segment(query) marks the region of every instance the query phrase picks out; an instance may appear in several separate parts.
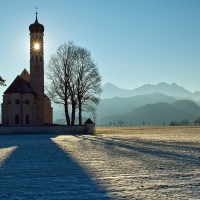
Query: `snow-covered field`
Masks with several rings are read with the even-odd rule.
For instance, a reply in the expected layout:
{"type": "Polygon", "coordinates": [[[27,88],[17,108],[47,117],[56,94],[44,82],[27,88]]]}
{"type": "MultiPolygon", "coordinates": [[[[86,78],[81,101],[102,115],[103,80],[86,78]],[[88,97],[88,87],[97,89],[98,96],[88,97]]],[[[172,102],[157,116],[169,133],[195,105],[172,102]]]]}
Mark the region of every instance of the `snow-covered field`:
{"type": "Polygon", "coordinates": [[[27,134],[29,135],[0,135],[0,199],[83,199],[191,199],[200,199],[200,128],[168,128],[158,129],[150,128],[148,129],[134,129],[120,131],[106,130],[109,134],[102,134],[106,131],[100,128],[98,135],[69,135],[63,136],[44,134],[38,135],[27,134]]]}

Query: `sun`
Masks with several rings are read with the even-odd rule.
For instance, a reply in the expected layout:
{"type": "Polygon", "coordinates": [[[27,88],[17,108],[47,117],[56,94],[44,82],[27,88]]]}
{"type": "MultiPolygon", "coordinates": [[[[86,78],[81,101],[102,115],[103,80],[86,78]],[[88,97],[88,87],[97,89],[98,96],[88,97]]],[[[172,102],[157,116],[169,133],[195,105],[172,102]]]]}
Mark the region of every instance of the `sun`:
{"type": "Polygon", "coordinates": [[[40,44],[39,43],[35,43],[34,45],[34,49],[37,50],[41,49],[40,48],[40,44]]]}
{"type": "Polygon", "coordinates": [[[37,37],[31,39],[31,55],[32,59],[37,56],[37,57],[41,57],[43,54],[43,41],[39,36],[35,36],[37,37]]]}

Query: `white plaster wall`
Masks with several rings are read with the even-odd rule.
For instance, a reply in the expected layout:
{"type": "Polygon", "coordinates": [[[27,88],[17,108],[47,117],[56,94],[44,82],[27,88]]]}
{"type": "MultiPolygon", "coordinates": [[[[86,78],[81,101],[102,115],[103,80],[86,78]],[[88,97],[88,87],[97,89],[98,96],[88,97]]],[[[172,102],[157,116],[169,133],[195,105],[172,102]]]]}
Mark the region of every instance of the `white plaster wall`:
{"type": "Polygon", "coordinates": [[[29,125],[34,125],[34,105],[33,107],[34,101],[34,95],[30,93],[26,93],[22,95],[23,104],[22,105],[23,109],[21,110],[23,110],[22,115],[22,121],[23,121],[22,125],[31,126],[29,125]],[[30,116],[29,117],[29,124],[26,123],[26,115],[30,116]],[[27,104],[27,101],[29,101],[29,104],[27,104]]]}
{"type": "Polygon", "coordinates": [[[32,106],[33,106],[33,124],[36,125],[36,105],[35,100],[32,106]]]}
{"type": "Polygon", "coordinates": [[[18,126],[22,125],[22,120],[21,116],[22,110],[22,106],[21,108],[22,103],[21,94],[19,93],[14,93],[10,95],[10,98],[11,102],[10,107],[11,109],[9,111],[10,121],[9,125],[11,125],[14,126],[12,125],[18,126]],[[19,115],[19,124],[15,124],[15,116],[18,115],[19,115]],[[19,102],[21,103],[17,104],[15,102],[17,99],[21,101],[19,102]]]}
{"type": "Polygon", "coordinates": [[[85,124],[85,132],[88,133],[93,134],[94,132],[94,124],[85,124]]]}
{"type": "Polygon", "coordinates": [[[35,122],[35,110],[34,95],[30,93],[21,94],[19,93],[14,93],[12,94],[6,94],[3,96],[2,113],[2,125],[7,126],[16,126],[27,125],[25,126],[35,125],[34,120],[35,122]],[[18,115],[19,115],[19,124],[15,124],[15,116],[18,115]],[[29,119],[30,123],[28,125],[26,122],[26,115],[29,115],[29,119]],[[18,98],[20,102],[21,103],[17,104],[15,102],[18,98]],[[9,116],[9,122],[7,125],[7,116],[9,116]],[[29,100],[30,104],[28,105],[25,100],[29,100]],[[6,103],[11,102],[8,104],[6,103]]]}
{"type": "Polygon", "coordinates": [[[44,101],[44,123],[52,124],[53,122],[53,108],[51,106],[51,102],[48,97],[45,96],[44,101]]]}
{"type": "Polygon", "coordinates": [[[6,121],[7,117],[8,109],[7,103],[9,102],[9,96],[10,95],[6,94],[4,95],[3,96],[2,110],[1,113],[2,121],[2,125],[5,125],[3,126],[7,125],[7,119],[6,121]]]}

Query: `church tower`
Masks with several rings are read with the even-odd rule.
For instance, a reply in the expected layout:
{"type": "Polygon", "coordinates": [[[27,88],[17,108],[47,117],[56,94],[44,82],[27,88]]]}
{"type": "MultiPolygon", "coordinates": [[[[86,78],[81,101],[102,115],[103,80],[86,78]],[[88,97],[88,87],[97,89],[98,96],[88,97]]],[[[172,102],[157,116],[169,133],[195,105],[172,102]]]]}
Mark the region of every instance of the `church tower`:
{"type": "Polygon", "coordinates": [[[2,110],[2,126],[41,126],[45,124],[53,124],[53,109],[51,106],[51,100],[44,93],[44,44],[43,40],[44,32],[44,26],[38,22],[37,15],[38,14],[36,11],[36,18],[34,23],[29,26],[30,34],[30,75],[25,68],[19,77],[19,74],[4,93],[3,97],[2,110]]]}
{"type": "Polygon", "coordinates": [[[30,34],[30,89],[37,94],[35,95],[36,111],[36,125],[44,125],[44,50],[43,52],[44,44],[43,38],[44,34],[44,26],[38,22],[37,15],[38,14],[36,11],[36,16],[35,23],[34,23],[29,26],[30,34]]]}

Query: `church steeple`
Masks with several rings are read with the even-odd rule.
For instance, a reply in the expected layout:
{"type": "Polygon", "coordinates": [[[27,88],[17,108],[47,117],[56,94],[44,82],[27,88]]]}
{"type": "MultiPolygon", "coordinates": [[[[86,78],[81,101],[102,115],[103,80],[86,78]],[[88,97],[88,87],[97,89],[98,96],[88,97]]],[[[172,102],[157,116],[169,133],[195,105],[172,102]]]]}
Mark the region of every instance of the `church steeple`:
{"type": "Polygon", "coordinates": [[[36,99],[35,99],[37,107],[36,110],[36,124],[39,125],[43,125],[44,123],[44,51],[43,53],[44,43],[43,39],[44,33],[44,26],[38,22],[37,14],[38,14],[36,11],[36,18],[34,23],[29,26],[30,34],[30,87],[37,95],[36,99]]]}
{"type": "Polygon", "coordinates": [[[38,12],[36,12],[36,18],[34,23],[29,26],[29,29],[31,33],[35,33],[33,32],[37,33],[35,32],[39,33],[43,33],[44,31],[44,26],[38,22],[38,17],[37,19],[38,12]]]}
{"type": "Polygon", "coordinates": [[[36,10],[36,18],[35,23],[38,23],[37,14],[38,14],[36,10]]]}

